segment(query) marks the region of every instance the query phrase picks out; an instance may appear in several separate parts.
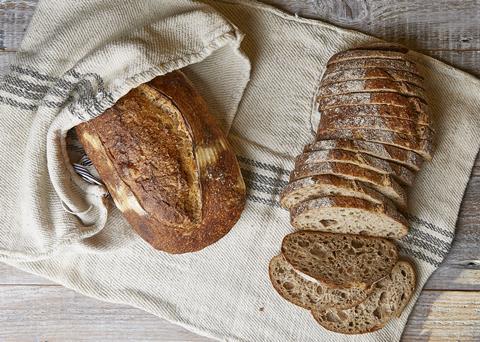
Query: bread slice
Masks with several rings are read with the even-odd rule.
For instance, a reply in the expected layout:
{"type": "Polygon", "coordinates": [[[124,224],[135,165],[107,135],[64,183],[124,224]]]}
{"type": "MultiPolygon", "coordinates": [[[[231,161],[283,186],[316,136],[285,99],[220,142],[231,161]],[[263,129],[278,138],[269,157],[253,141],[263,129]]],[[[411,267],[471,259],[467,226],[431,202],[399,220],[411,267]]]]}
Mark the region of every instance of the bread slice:
{"type": "Polygon", "coordinates": [[[355,93],[340,95],[335,95],[323,98],[319,98],[318,102],[320,110],[324,110],[341,106],[343,107],[351,105],[355,106],[360,105],[387,104],[388,105],[402,107],[415,112],[429,113],[427,104],[421,99],[417,97],[409,96],[393,92],[364,92],[360,93],[355,93]]]}
{"type": "Polygon", "coordinates": [[[368,237],[358,235],[326,233],[313,231],[299,231],[285,236],[282,242],[282,253],[287,261],[297,270],[334,288],[357,288],[366,289],[376,282],[389,274],[398,260],[398,253],[396,245],[387,239],[368,237]]]}
{"type": "Polygon", "coordinates": [[[304,165],[300,168],[293,170],[290,176],[290,181],[294,181],[303,178],[321,175],[333,175],[349,179],[366,183],[385,196],[390,199],[403,210],[407,207],[407,195],[405,189],[399,184],[389,175],[383,174],[352,164],[333,162],[325,162],[321,163],[304,165]]]}
{"type": "Polygon", "coordinates": [[[322,115],[319,126],[324,129],[353,129],[360,128],[385,130],[418,137],[422,139],[433,139],[434,132],[428,125],[422,124],[417,124],[415,121],[396,118],[366,115],[367,116],[359,115],[353,116],[346,114],[339,114],[337,115],[322,115]]]}
{"type": "Polygon", "coordinates": [[[352,60],[378,58],[382,59],[395,60],[409,61],[405,53],[394,51],[377,50],[361,49],[357,49],[351,50],[342,51],[332,56],[327,63],[327,65],[343,61],[352,60]]]}
{"type": "Polygon", "coordinates": [[[325,196],[300,203],[290,209],[292,226],[298,229],[306,229],[337,233],[344,233],[393,238],[400,238],[404,236],[408,233],[408,221],[399,213],[395,207],[388,202],[380,204],[376,204],[363,199],[343,196],[325,196]]]}
{"type": "Polygon", "coordinates": [[[301,272],[294,269],[286,260],[282,254],[272,258],[269,264],[269,273],[271,282],[274,288],[283,298],[296,305],[309,310],[319,310],[331,307],[341,309],[350,308],[364,301],[372,290],[373,286],[365,289],[355,288],[342,289],[329,287],[325,284],[301,272]]]}
{"type": "Polygon", "coordinates": [[[305,152],[320,150],[326,150],[337,149],[364,153],[383,159],[396,162],[405,166],[415,171],[419,171],[423,163],[424,159],[418,154],[414,152],[393,146],[384,144],[359,140],[343,139],[333,139],[328,140],[319,140],[305,146],[304,151],[305,152]]]}
{"type": "Polygon", "coordinates": [[[341,61],[331,64],[327,66],[327,72],[335,72],[341,70],[349,69],[366,68],[379,68],[399,70],[406,71],[412,73],[416,75],[421,76],[421,74],[416,66],[416,64],[410,61],[402,60],[395,60],[380,58],[364,58],[366,59],[353,60],[341,61]]]}
{"type": "Polygon", "coordinates": [[[389,276],[379,281],[375,286],[373,291],[365,301],[352,308],[343,310],[334,308],[329,308],[321,310],[316,309],[312,310],[313,316],[317,322],[325,328],[332,331],[345,334],[361,334],[375,331],[385,326],[392,318],[399,317],[405,307],[414,293],[416,284],[416,275],[414,267],[408,261],[399,261],[395,266],[389,276]]]}
{"type": "Polygon", "coordinates": [[[411,186],[415,178],[414,172],[404,166],[375,157],[364,153],[341,150],[323,150],[304,153],[296,157],[295,167],[298,169],[302,168],[304,164],[313,164],[325,162],[335,162],[352,164],[384,174],[390,174],[402,183],[411,186]]]}
{"type": "Polygon", "coordinates": [[[407,82],[417,86],[423,88],[424,81],[423,77],[405,70],[399,70],[390,68],[380,67],[377,68],[373,67],[366,68],[361,67],[357,68],[342,69],[333,71],[327,69],[324,74],[322,80],[322,85],[326,85],[331,83],[335,83],[353,80],[380,79],[390,79],[388,80],[407,82]]]}
{"type": "Polygon", "coordinates": [[[377,41],[379,42],[373,42],[360,46],[353,48],[349,49],[352,50],[366,50],[385,51],[394,51],[403,53],[407,53],[409,50],[408,48],[400,44],[396,43],[377,41]]]}
{"type": "Polygon", "coordinates": [[[402,107],[385,104],[366,104],[364,105],[343,105],[328,109],[322,109],[321,111],[322,117],[337,116],[341,115],[350,117],[363,116],[383,117],[387,118],[407,120],[411,121],[419,125],[428,125],[433,131],[431,118],[428,112],[415,111],[409,108],[402,107]]]}
{"type": "Polygon", "coordinates": [[[355,80],[343,81],[335,83],[329,83],[321,86],[318,95],[321,98],[330,96],[361,92],[396,92],[411,96],[415,96],[427,101],[427,97],[423,88],[407,82],[401,81],[396,81],[388,79],[367,79],[363,80],[355,80]]]}
{"type": "Polygon", "coordinates": [[[432,158],[434,148],[433,143],[433,137],[430,135],[424,139],[420,137],[389,131],[376,129],[356,128],[349,128],[347,129],[319,129],[317,132],[317,140],[334,139],[348,139],[361,140],[381,143],[394,146],[415,152],[422,156],[425,160],[431,160],[432,158]]]}
{"type": "Polygon", "coordinates": [[[365,199],[371,202],[380,204],[389,200],[377,191],[369,187],[362,182],[327,174],[299,179],[288,184],[283,190],[280,196],[280,203],[283,208],[289,209],[307,200],[325,196],[333,195],[346,196],[365,199]]]}

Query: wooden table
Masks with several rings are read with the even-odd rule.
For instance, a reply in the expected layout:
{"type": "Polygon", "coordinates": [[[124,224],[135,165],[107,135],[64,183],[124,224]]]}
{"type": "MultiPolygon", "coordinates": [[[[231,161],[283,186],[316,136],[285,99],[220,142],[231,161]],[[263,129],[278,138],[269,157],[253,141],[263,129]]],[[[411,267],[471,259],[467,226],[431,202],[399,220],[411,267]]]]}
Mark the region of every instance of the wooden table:
{"type": "MultiPolygon", "coordinates": [[[[0,341],[160,341],[205,341],[209,340],[137,309],[102,302],[87,298],[43,279],[0,264],[0,341]]],[[[301,1],[269,0],[268,2],[303,16],[322,19],[342,26],[355,29],[392,41],[400,42],[476,75],[480,77],[480,1],[470,0],[461,1],[405,0],[396,1],[378,0],[305,0],[301,1]]],[[[457,233],[452,250],[441,266],[429,280],[411,316],[403,337],[404,341],[421,340],[452,341],[480,340],[480,158],[477,159],[465,196],[457,227],[457,233]]],[[[0,0],[0,75],[5,74],[23,35],[38,0],[0,0]]]]}

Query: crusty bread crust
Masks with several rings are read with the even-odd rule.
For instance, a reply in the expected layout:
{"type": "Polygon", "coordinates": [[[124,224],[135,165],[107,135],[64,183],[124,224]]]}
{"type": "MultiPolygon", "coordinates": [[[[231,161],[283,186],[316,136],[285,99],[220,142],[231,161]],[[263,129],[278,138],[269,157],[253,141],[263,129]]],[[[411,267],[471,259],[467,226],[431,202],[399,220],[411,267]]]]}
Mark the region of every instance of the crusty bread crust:
{"type": "Polygon", "coordinates": [[[354,129],[358,128],[371,129],[376,129],[395,132],[416,137],[420,137],[422,139],[433,139],[434,131],[427,125],[423,124],[419,124],[414,121],[405,119],[367,115],[356,115],[354,116],[338,114],[336,115],[322,115],[319,127],[326,129],[354,129]]]}
{"type": "Polygon", "coordinates": [[[324,110],[341,106],[349,106],[382,104],[400,107],[416,112],[429,113],[427,104],[421,98],[404,95],[394,92],[362,92],[360,93],[355,93],[339,95],[335,95],[323,98],[319,98],[318,101],[320,110],[324,110]]]}
{"type": "Polygon", "coordinates": [[[408,60],[407,55],[404,53],[395,51],[362,49],[357,49],[355,50],[350,50],[342,51],[332,56],[328,61],[327,65],[343,61],[363,59],[375,58],[391,60],[398,60],[403,61],[408,60]]]}
{"type": "Polygon", "coordinates": [[[215,242],[227,233],[239,218],[245,204],[245,187],[236,158],[217,122],[209,113],[205,102],[181,72],[173,72],[157,78],[132,90],[118,101],[114,106],[98,117],[76,127],[79,138],[117,206],[138,234],[155,248],[171,253],[183,253],[197,251],[215,242]]]}
{"type": "Polygon", "coordinates": [[[433,137],[430,135],[425,138],[389,131],[377,129],[353,128],[347,128],[345,129],[319,129],[317,132],[317,140],[334,139],[345,139],[362,140],[386,144],[413,151],[417,153],[427,160],[431,160],[432,158],[434,148],[433,143],[433,137]]]}
{"type": "Polygon", "coordinates": [[[412,151],[385,144],[359,140],[343,139],[328,139],[326,140],[318,140],[305,146],[304,151],[305,152],[320,150],[325,150],[338,149],[356,152],[360,152],[375,156],[383,159],[396,162],[406,166],[415,171],[419,171],[423,163],[424,159],[418,154],[412,151]]]}
{"type": "Polygon", "coordinates": [[[398,81],[387,79],[365,79],[363,80],[355,80],[343,81],[322,85],[319,91],[319,98],[327,97],[330,96],[347,94],[359,92],[396,92],[405,95],[418,97],[427,102],[427,97],[424,90],[420,87],[414,84],[402,81],[398,81]]]}
{"type": "Polygon", "coordinates": [[[415,178],[415,173],[402,165],[387,161],[364,153],[348,151],[337,149],[332,150],[315,151],[304,153],[298,156],[295,161],[295,168],[299,169],[304,166],[302,165],[326,162],[341,162],[349,164],[354,164],[383,174],[387,174],[391,175],[404,184],[411,186],[415,178]]]}
{"type": "Polygon", "coordinates": [[[329,174],[364,182],[368,184],[398,205],[403,211],[407,206],[407,195],[406,190],[389,175],[383,174],[352,164],[333,162],[322,162],[324,163],[310,164],[303,165],[301,168],[294,169],[290,176],[290,181],[294,181],[302,178],[325,174],[329,174]]]}
{"type": "Polygon", "coordinates": [[[369,187],[363,182],[328,174],[324,174],[300,179],[289,183],[283,190],[280,196],[280,203],[283,208],[289,209],[307,200],[330,195],[348,196],[365,199],[371,202],[381,204],[390,200],[377,191],[369,187]]]}
{"type": "Polygon", "coordinates": [[[423,77],[405,70],[400,70],[383,67],[369,67],[367,68],[361,67],[350,68],[333,71],[327,69],[323,75],[322,84],[323,85],[354,80],[379,79],[384,79],[405,82],[415,85],[418,87],[423,88],[423,77]]]}
{"type": "Polygon", "coordinates": [[[415,63],[410,61],[404,60],[396,60],[380,58],[366,58],[362,59],[350,60],[336,62],[331,64],[327,65],[327,72],[334,72],[347,69],[366,68],[378,68],[400,70],[409,72],[421,77],[422,76],[417,67],[415,63]]]}
{"type": "Polygon", "coordinates": [[[393,318],[399,317],[402,312],[414,293],[417,280],[416,272],[414,266],[406,261],[399,261],[392,270],[391,275],[386,277],[378,282],[375,287],[366,300],[356,306],[349,309],[342,310],[331,308],[320,310],[315,309],[311,311],[315,320],[326,329],[336,332],[346,334],[360,334],[372,332],[381,329],[393,318]]]}
{"type": "Polygon", "coordinates": [[[272,258],[269,264],[269,274],[271,283],[278,294],[288,301],[296,305],[309,310],[331,307],[342,309],[346,309],[357,305],[366,299],[369,294],[373,289],[373,285],[365,289],[355,288],[344,289],[336,288],[332,288],[317,280],[310,278],[297,270],[287,262],[283,255],[281,254],[272,258]]]}

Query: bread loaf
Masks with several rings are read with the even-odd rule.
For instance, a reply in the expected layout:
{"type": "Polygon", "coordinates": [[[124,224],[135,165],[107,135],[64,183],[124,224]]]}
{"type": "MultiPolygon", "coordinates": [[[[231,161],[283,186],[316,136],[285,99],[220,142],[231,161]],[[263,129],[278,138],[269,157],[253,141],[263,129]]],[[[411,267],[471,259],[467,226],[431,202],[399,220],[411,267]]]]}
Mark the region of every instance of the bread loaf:
{"type": "Polygon", "coordinates": [[[185,76],[177,71],[157,78],[132,90],[118,101],[114,106],[96,118],[77,126],[76,130],[80,140],[110,193],[115,204],[139,235],[155,248],[171,253],[181,253],[197,251],[215,242],[227,233],[239,218],[245,204],[245,187],[235,155],[220,127],[208,111],[206,104],[185,76]]]}
{"type": "Polygon", "coordinates": [[[374,58],[384,59],[401,60],[405,60],[405,53],[396,51],[386,50],[381,50],[359,49],[354,49],[350,50],[342,51],[332,56],[329,60],[327,64],[328,65],[342,61],[351,60],[365,59],[374,58]]]}
{"type": "Polygon", "coordinates": [[[395,60],[379,58],[364,58],[366,59],[351,60],[341,61],[330,64],[326,67],[328,72],[334,72],[347,69],[368,68],[377,68],[399,70],[408,72],[416,75],[421,76],[419,71],[414,62],[406,60],[395,60]]]}

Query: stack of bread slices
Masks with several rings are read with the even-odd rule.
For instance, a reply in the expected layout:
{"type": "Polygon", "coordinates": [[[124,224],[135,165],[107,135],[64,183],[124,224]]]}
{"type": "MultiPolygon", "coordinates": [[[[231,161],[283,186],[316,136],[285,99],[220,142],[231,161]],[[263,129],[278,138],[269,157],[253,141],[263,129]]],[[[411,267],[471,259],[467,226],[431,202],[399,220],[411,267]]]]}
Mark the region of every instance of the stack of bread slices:
{"type": "Polygon", "coordinates": [[[280,201],[282,206],[290,211],[291,223],[298,231],[285,237],[282,244],[282,254],[273,258],[270,264],[271,282],[279,294],[292,303],[312,311],[314,318],[327,329],[350,334],[371,332],[382,327],[392,318],[399,315],[409,300],[415,288],[415,270],[408,261],[399,260],[395,241],[408,233],[409,226],[404,214],[407,209],[407,187],[411,187],[423,161],[432,159],[434,131],[428,111],[423,79],[415,62],[409,59],[408,50],[403,46],[377,43],[337,53],[330,59],[320,85],[318,106],[321,116],[315,141],[305,147],[303,153],[298,156],[288,184],[281,194],[280,201]]]}

